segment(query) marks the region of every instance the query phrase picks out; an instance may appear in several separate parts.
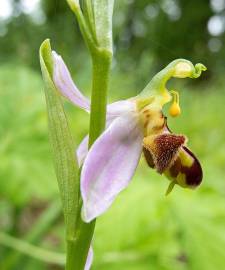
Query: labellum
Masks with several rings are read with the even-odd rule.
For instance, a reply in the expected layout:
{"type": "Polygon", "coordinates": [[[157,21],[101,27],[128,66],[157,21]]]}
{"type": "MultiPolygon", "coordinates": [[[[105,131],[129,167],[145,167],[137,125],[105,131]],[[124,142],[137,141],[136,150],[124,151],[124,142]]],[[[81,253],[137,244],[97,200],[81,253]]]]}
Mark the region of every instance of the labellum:
{"type": "Polygon", "coordinates": [[[167,194],[171,192],[175,184],[179,185],[184,188],[194,188],[201,184],[203,174],[201,166],[198,160],[192,152],[185,145],[187,140],[184,135],[177,135],[171,133],[166,124],[166,131],[162,134],[146,136],[143,140],[143,152],[146,160],[149,166],[156,169],[158,173],[163,174],[168,178],[171,182],[168,189],[166,193],[167,194]]]}

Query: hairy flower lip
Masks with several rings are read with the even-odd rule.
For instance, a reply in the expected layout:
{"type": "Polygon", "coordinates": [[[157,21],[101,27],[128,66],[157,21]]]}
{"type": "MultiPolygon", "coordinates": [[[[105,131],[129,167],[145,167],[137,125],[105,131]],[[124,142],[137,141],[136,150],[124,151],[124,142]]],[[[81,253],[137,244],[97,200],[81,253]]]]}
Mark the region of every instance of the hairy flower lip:
{"type": "MultiPolygon", "coordinates": [[[[185,139],[181,142],[180,147],[177,148],[177,152],[172,156],[170,161],[163,160],[163,165],[158,163],[160,160],[157,159],[157,152],[151,151],[153,150],[145,145],[144,144],[143,151],[147,164],[150,166],[148,167],[154,168],[161,174],[165,174],[170,180],[184,188],[188,188],[193,189],[200,185],[202,181],[203,176],[203,172],[200,163],[196,157],[186,145],[188,139],[183,135],[178,135],[172,133],[167,124],[167,119],[165,116],[165,127],[164,131],[163,136],[169,136],[167,135],[173,136],[170,138],[179,138],[179,136],[183,137],[185,139]],[[184,164],[184,158],[191,159],[189,158],[193,159],[187,167],[187,160],[184,164]],[[183,175],[183,179],[180,182],[181,175],[183,175]],[[175,180],[178,176],[179,181],[175,180]],[[182,151],[182,155],[180,154],[182,151]]],[[[174,144],[170,142],[170,146],[172,149],[174,144]]],[[[163,135],[158,135],[159,137],[163,135]]]]}
{"type": "MultiPolygon", "coordinates": [[[[186,147],[182,145],[181,149],[185,151],[185,153],[193,158],[193,164],[189,167],[182,165],[182,162],[179,157],[179,152],[175,155],[174,159],[170,165],[169,164],[167,169],[166,167],[165,170],[158,173],[160,173],[165,174],[170,180],[184,188],[188,188],[193,189],[197,187],[201,184],[203,176],[203,172],[200,163],[193,153],[186,147]],[[183,174],[183,180],[185,181],[181,182],[176,180],[179,174],[183,174]]],[[[148,149],[144,147],[143,150],[144,155],[147,163],[151,168],[155,168],[156,166],[151,153],[148,149]]]]}
{"type": "Polygon", "coordinates": [[[151,154],[153,158],[152,159],[158,173],[162,174],[166,169],[171,167],[179,152],[179,149],[185,144],[186,140],[185,136],[181,135],[177,135],[169,133],[165,133],[163,134],[157,135],[152,138],[144,138],[143,142],[144,148],[148,150],[151,154]]]}

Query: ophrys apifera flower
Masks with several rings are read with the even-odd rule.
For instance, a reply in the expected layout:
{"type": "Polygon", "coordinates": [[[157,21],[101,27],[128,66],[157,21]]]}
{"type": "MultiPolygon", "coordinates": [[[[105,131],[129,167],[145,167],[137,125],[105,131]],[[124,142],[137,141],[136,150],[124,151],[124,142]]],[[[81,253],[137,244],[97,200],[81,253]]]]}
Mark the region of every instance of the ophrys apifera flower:
{"type": "MultiPolygon", "coordinates": [[[[194,188],[200,184],[202,180],[202,170],[200,164],[195,156],[187,146],[187,140],[185,136],[173,134],[168,128],[166,118],[162,111],[164,104],[172,102],[169,112],[171,116],[176,116],[180,114],[179,99],[179,94],[175,91],[169,91],[166,87],[166,83],[171,77],[180,78],[198,78],[206,68],[201,64],[194,65],[189,61],[182,59],[177,59],[172,62],[165,68],[155,76],[140,94],[127,100],[122,100],[108,105],[106,121],[107,125],[105,130],[88,151],[88,137],[85,138],[77,150],[77,156],[79,164],[82,165],[81,178],[81,193],[83,201],[82,217],[84,221],[89,222],[97,217],[107,210],[114,200],[120,191],[127,187],[136,169],[142,153],[143,152],[149,166],[157,170],[158,173],[163,174],[170,180],[170,184],[167,193],[171,191],[175,184],[185,188],[194,188]]],[[[70,100],[73,104],[89,112],[90,108],[90,102],[78,89],[73,82],[66,66],[61,57],[53,52],[54,67],[53,76],[53,80],[57,88],[63,96],[70,100]]]]}

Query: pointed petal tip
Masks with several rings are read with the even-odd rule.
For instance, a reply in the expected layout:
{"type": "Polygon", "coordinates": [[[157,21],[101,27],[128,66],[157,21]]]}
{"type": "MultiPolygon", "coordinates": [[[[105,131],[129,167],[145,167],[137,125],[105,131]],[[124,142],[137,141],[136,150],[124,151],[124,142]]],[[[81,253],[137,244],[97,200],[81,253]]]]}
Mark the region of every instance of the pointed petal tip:
{"type": "Polygon", "coordinates": [[[41,43],[40,47],[40,51],[47,47],[51,47],[50,40],[51,39],[46,39],[41,43]]]}
{"type": "Polygon", "coordinates": [[[87,210],[84,206],[84,204],[81,211],[81,216],[82,220],[86,223],[90,223],[93,219],[92,218],[88,216],[87,211],[87,210]]]}
{"type": "Polygon", "coordinates": [[[81,216],[82,220],[86,223],[89,223],[93,221],[98,215],[98,214],[93,213],[93,209],[90,209],[90,207],[83,205],[81,212],[81,216]]]}
{"type": "Polygon", "coordinates": [[[50,40],[48,39],[47,39],[42,42],[42,43],[39,50],[40,63],[43,76],[45,73],[45,76],[49,76],[49,79],[52,80],[53,70],[53,61],[52,57],[51,48],[50,40]],[[49,75],[46,75],[47,74],[49,75]]]}
{"type": "Polygon", "coordinates": [[[176,184],[175,180],[174,182],[173,180],[169,185],[166,191],[165,196],[168,196],[173,190],[176,184]]]}

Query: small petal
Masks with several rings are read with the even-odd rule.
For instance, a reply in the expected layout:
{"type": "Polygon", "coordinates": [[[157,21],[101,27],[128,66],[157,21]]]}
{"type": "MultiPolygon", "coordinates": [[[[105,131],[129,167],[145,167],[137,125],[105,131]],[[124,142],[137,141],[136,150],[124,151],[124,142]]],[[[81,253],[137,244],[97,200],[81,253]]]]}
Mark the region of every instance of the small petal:
{"type": "Polygon", "coordinates": [[[52,53],[53,57],[54,65],[53,80],[56,86],[63,96],[65,97],[75,105],[87,111],[91,110],[90,109],[90,102],[78,89],[74,83],[71,77],[70,73],[61,56],[60,56],[55,52],[52,53]]]}
{"type": "Polygon", "coordinates": [[[89,270],[92,264],[93,260],[93,255],[94,255],[92,246],[91,245],[88,253],[87,259],[84,270],[89,270]]]}
{"type": "Polygon", "coordinates": [[[83,206],[82,213],[84,221],[89,222],[107,210],[119,192],[123,190],[129,183],[134,173],[139,161],[142,149],[143,132],[140,126],[139,120],[136,114],[126,114],[114,120],[108,128],[96,141],[89,151],[84,163],[81,175],[81,192],[83,200],[83,206]]]}

